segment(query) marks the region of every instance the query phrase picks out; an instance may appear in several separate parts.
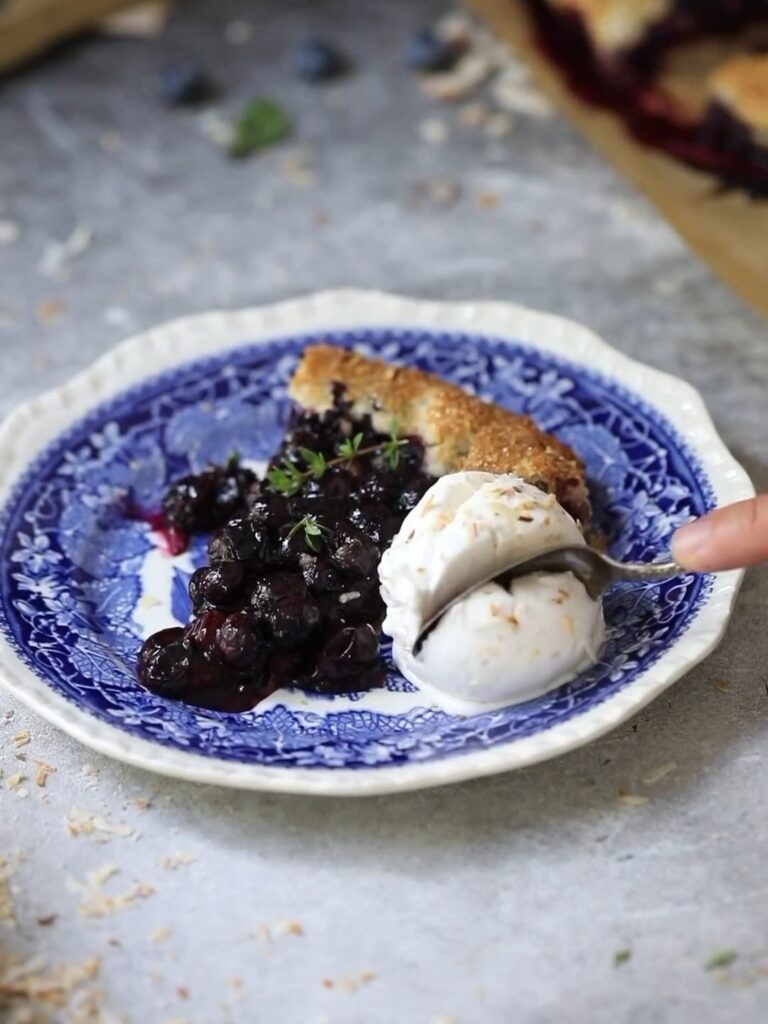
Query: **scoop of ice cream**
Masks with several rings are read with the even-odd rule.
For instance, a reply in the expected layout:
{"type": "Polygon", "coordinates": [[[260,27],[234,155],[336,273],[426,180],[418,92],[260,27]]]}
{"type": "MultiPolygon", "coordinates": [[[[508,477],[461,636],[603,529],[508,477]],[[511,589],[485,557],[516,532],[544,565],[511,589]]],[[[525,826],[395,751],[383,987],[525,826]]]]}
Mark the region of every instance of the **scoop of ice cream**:
{"type": "Polygon", "coordinates": [[[453,607],[428,636],[417,659],[411,651],[422,625],[454,592],[516,561],[560,545],[585,544],[579,526],[552,497],[515,476],[465,471],[438,479],[407,518],[380,564],[379,573],[387,609],[383,630],[394,638],[394,659],[407,678],[430,690],[448,709],[464,712],[530,699],[565,681],[593,661],[603,636],[601,606],[590,599],[581,583],[570,573],[529,575],[513,582],[508,590],[490,583],[453,607]]]}

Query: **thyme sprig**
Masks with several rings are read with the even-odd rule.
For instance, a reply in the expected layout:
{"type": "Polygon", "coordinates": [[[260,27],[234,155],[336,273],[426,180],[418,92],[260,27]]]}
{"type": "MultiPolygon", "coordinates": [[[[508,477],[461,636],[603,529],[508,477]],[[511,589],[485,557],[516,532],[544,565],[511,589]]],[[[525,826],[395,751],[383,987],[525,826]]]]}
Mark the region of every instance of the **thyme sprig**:
{"type": "Polygon", "coordinates": [[[330,534],[331,530],[319,522],[314,515],[306,515],[293,525],[288,535],[289,539],[298,533],[303,532],[304,540],[308,548],[314,552],[320,552],[323,540],[325,536],[330,534]]]}
{"type": "Polygon", "coordinates": [[[390,469],[395,470],[399,464],[401,448],[410,443],[408,438],[400,438],[399,433],[399,423],[393,419],[390,428],[390,434],[386,441],[373,445],[362,447],[363,433],[357,433],[339,444],[335,458],[327,459],[322,453],[301,446],[298,451],[307,468],[302,470],[295,462],[285,459],[267,472],[266,478],[273,489],[289,497],[297,494],[309,479],[320,479],[329,468],[349,462],[360,456],[381,454],[390,469]]]}

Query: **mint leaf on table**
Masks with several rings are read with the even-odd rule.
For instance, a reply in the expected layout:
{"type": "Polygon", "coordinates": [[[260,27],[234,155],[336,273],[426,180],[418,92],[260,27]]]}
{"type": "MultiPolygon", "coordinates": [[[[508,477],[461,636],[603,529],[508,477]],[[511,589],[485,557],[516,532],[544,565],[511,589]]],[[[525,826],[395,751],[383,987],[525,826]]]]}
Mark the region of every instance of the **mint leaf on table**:
{"type": "Polygon", "coordinates": [[[265,99],[250,101],[243,109],[233,127],[234,133],[229,148],[229,155],[234,158],[242,158],[276,143],[290,135],[293,127],[289,117],[281,107],[273,101],[265,99]]]}
{"type": "Polygon", "coordinates": [[[737,954],[734,950],[726,949],[716,953],[709,959],[705,965],[705,970],[713,970],[721,968],[726,968],[732,965],[737,958],[737,954]]]}

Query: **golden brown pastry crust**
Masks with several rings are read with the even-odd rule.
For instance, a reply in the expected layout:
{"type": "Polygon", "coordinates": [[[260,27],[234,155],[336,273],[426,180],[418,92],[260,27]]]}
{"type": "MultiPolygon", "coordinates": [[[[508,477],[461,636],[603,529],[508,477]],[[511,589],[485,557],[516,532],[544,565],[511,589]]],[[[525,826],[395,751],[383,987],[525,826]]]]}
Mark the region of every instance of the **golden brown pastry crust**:
{"type": "Polygon", "coordinates": [[[733,117],[749,128],[757,142],[768,145],[768,54],[745,53],[734,56],[719,67],[710,78],[709,89],[711,98],[727,108],[733,117]]]}
{"type": "Polygon", "coordinates": [[[583,464],[568,446],[538,429],[529,417],[521,416],[476,397],[434,375],[409,367],[394,366],[335,346],[319,345],[307,348],[290,384],[290,396],[305,408],[322,412],[333,405],[333,383],[342,384],[355,416],[371,415],[375,428],[386,432],[395,418],[401,434],[418,436],[427,446],[427,471],[436,476],[467,469],[515,474],[555,495],[568,511],[586,525],[590,511],[583,464]]]}
{"type": "Polygon", "coordinates": [[[558,9],[575,11],[579,13],[596,47],[607,52],[629,49],[641,42],[652,25],[669,13],[674,5],[673,0],[549,0],[550,5],[558,9]]]}

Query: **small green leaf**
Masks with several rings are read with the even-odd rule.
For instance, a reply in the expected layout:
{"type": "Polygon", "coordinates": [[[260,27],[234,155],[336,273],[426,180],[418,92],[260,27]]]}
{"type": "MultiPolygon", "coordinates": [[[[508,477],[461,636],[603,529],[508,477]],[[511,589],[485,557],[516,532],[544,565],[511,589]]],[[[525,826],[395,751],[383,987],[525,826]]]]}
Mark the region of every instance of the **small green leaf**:
{"type": "Polygon", "coordinates": [[[629,961],[631,957],[631,950],[625,948],[615,952],[613,960],[614,967],[618,967],[621,966],[629,961]]]}
{"type": "Polygon", "coordinates": [[[298,450],[312,475],[319,479],[324,474],[327,467],[325,456],[321,453],[301,446],[298,450]]]}
{"type": "Polygon", "coordinates": [[[226,459],[225,468],[228,472],[234,472],[239,466],[241,457],[239,451],[233,450],[226,459]]]}
{"type": "Polygon", "coordinates": [[[352,437],[344,440],[338,447],[338,454],[343,457],[349,458],[353,458],[359,449],[363,439],[363,433],[359,432],[352,437]]]}
{"type": "Polygon", "coordinates": [[[399,424],[397,419],[393,418],[390,425],[390,435],[389,440],[385,443],[383,451],[384,458],[392,471],[398,468],[400,457],[400,447],[402,443],[399,438],[399,424]]]}
{"type": "Polygon", "coordinates": [[[284,461],[280,466],[274,467],[267,472],[266,477],[272,487],[276,490],[288,496],[296,494],[302,487],[305,477],[294,464],[284,461]]]}
{"type": "Polygon", "coordinates": [[[391,438],[385,445],[383,449],[383,456],[390,469],[394,470],[398,468],[400,457],[400,442],[395,438],[391,438]]]}
{"type": "Polygon", "coordinates": [[[270,484],[276,489],[281,491],[286,489],[291,484],[285,472],[277,467],[273,467],[267,472],[266,477],[270,484]]]}
{"type": "Polygon", "coordinates": [[[732,965],[737,958],[737,954],[734,950],[726,949],[716,953],[709,959],[705,965],[705,969],[709,971],[721,968],[726,968],[732,965]]]}
{"type": "Polygon", "coordinates": [[[329,534],[331,531],[316,520],[314,516],[307,515],[293,525],[288,535],[289,539],[299,532],[303,532],[304,540],[308,548],[315,552],[320,551],[322,546],[322,539],[325,534],[329,534]]]}
{"type": "Polygon", "coordinates": [[[268,99],[250,101],[243,109],[234,125],[233,137],[229,147],[229,155],[234,158],[241,158],[274,144],[287,137],[292,132],[292,124],[288,116],[278,104],[268,99]]]}

